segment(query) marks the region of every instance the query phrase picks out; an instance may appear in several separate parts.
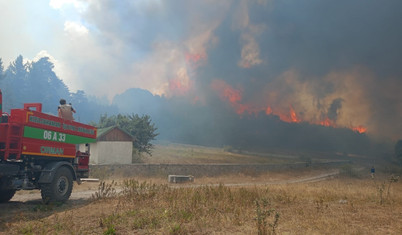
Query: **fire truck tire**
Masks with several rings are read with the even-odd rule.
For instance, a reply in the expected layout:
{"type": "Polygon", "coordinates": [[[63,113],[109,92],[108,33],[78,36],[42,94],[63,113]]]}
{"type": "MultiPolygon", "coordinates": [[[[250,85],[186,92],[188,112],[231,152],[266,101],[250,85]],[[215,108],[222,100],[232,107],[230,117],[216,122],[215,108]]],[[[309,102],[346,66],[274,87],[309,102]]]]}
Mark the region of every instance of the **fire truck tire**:
{"type": "Polygon", "coordinates": [[[42,184],[41,187],[41,193],[42,199],[44,203],[63,202],[67,201],[69,198],[71,194],[73,186],[73,177],[71,171],[66,167],[61,167],[56,170],[56,171],[55,175],[51,183],[47,184],[42,184]]]}
{"type": "Polygon", "coordinates": [[[12,189],[8,189],[6,190],[0,190],[0,203],[4,203],[9,201],[14,195],[16,191],[17,190],[12,189]]]}

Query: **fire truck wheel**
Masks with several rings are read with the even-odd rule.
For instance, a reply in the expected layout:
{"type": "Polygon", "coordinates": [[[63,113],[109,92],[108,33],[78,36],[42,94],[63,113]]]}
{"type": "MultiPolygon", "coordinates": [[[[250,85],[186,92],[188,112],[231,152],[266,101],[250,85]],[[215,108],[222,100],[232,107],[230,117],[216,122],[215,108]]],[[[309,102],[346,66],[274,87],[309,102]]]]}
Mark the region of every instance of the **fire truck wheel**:
{"type": "Polygon", "coordinates": [[[64,202],[68,200],[71,194],[73,185],[73,179],[71,171],[68,168],[64,167],[60,167],[56,172],[55,176],[50,184],[42,184],[41,187],[41,193],[42,199],[44,203],[57,202],[64,202]]]}
{"type": "Polygon", "coordinates": [[[14,195],[16,191],[17,190],[12,189],[9,189],[5,190],[0,190],[0,203],[8,202],[14,195]]]}

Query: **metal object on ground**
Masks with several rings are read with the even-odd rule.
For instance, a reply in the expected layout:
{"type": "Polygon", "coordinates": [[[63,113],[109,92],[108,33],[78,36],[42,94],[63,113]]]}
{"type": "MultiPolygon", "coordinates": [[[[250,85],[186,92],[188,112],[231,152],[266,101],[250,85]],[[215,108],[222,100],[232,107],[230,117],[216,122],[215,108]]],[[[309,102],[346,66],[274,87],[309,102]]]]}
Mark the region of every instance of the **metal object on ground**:
{"type": "Polygon", "coordinates": [[[95,178],[82,178],[81,181],[84,182],[99,182],[99,179],[95,178]]]}
{"type": "Polygon", "coordinates": [[[171,183],[181,183],[190,182],[194,182],[194,176],[188,175],[169,175],[168,178],[168,182],[171,183]]]}

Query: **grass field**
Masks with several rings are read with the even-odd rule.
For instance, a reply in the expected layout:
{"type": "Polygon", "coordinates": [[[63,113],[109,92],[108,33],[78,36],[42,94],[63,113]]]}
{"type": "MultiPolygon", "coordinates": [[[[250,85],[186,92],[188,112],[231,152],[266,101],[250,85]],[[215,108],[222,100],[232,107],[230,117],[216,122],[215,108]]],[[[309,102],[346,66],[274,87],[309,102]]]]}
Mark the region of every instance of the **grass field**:
{"type": "MultiPolygon", "coordinates": [[[[279,150],[271,150],[268,152],[252,152],[236,150],[229,146],[221,148],[205,147],[201,146],[170,143],[162,143],[156,145],[152,153],[151,157],[145,155],[142,159],[143,162],[148,163],[179,163],[183,164],[230,163],[242,164],[243,163],[264,163],[269,164],[292,163],[309,160],[319,162],[319,161],[339,159],[345,159],[345,157],[331,153],[303,152],[279,150]]],[[[350,157],[346,159],[352,159],[350,157]]]]}
{"type": "Polygon", "coordinates": [[[20,214],[4,227],[3,234],[215,234],[372,234],[398,234],[402,229],[402,188],[400,182],[390,182],[386,176],[374,180],[367,176],[361,179],[347,178],[341,176],[332,180],[310,183],[239,187],[213,186],[206,186],[183,188],[171,188],[164,184],[156,184],[127,179],[121,182],[122,192],[118,194],[113,192],[114,184],[106,183],[97,192],[92,201],[77,206],[33,205],[31,209],[20,214]]]}
{"type": "MultiPolygon", "coordinates": [[[[402,186],[397,175],[391,175],[390,166],[381,166],[375,177],[371,178],[369,168],[356,164],[335,168],[318,169],[310,167],[265,173],[260,175],[249,175],[237,174],[197,178],[194,183],[180,184],[166,184],[166,178],[124,178],[114,181],[106,179],[99,184],[85,184],[75,187],[75,191],[85,190],[90,188],[95,189],[91,200],[70,200],[64,205],[44,205],[40,201],[12,202],[1,206],[0,215],[0,234],[399,234],[402,229],[402,186]],[[341,174],[325,180],[294,183],[296,179],[315,176],[338,169],[341,174]]],[[[280,163],[297,162],[306,158],[315,161],[322,161],[332,159],[334,155],[304,153],[276,152],[264,154],[228,152],[218,148],[168,144],[158,146],[153,157],[144,159],[145,162],[166,163],[247,163],[280,163]]],[[[360,156],[362,162],[370,162],[371,158],[365,159],[360,156]]]]}
{"type": "Polygon", "coordinates": [[[247,163],[251,162],[256,163],[269,163],[267,162],[280,163],[287,162],[290,160],[286,158],[265,157],[248,154],[225,151],[223,148],[216,148],[197,146],[191,145],[175,144],[171,144],[156,145],[151,157],[145,156],[144,161],[147,163],[180,163],[184,164],[211,163],[247,163]]]}

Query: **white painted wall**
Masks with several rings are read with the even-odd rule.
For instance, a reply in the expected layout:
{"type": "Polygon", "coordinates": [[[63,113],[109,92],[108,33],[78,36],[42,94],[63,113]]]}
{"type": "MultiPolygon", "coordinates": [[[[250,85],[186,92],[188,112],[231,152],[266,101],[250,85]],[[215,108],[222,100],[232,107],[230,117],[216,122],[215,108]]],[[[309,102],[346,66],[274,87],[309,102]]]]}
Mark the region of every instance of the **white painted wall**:
{"type": "MultiPolygon", "coordinates": [[[[98,141],[98,142],[90,144],[90,164],[132,164],[132,142],[122,141],[98,141]]],[[[82,151],[85,146],[81,145],[80,150],[82,151]]]]}

